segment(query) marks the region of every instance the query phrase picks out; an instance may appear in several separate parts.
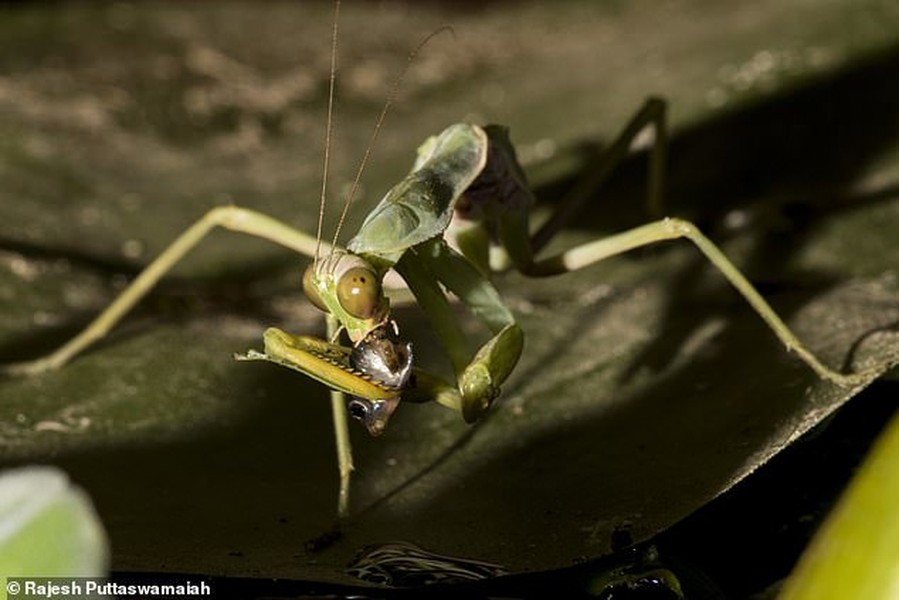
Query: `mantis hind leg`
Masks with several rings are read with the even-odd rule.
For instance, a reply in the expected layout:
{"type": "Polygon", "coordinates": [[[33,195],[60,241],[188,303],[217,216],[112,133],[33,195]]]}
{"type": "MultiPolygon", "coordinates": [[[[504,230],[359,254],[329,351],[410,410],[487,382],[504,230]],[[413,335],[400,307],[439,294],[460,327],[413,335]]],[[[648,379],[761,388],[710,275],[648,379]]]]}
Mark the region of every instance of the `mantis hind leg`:
{"type": "Polygon", "coordinates": [[[538,253],[566,225],[605,182],[627,155],[639,134],[650,127],[654,134],[649,156],[647,207],[649,214],[657,218],[662,216],[662,198],[665,183],[668,139],[667,128],[667,104],[660,98],[650,97],[640,108],[601,156],[578,181],[549,217],[534,233],[530,233],[530,210],[535,201],[505,127],[486,126],[490,144],[487,167],[465,194],[470,203],[479,208],[483,215],[470,222],[464,217],[454,222],[452,236],[460,250],[485,273],[490,270],[505,270],[511,266],[525,274],[530,274],[538,253]],[[487,251],[491,238],[498,238],[503,249],[495,254],[487,251]]]}
{"type": "Polygon", "coordinates": [[[591,165],[589,172],[578,181],[562,203],[531,237],[531,249],[534,254],[538,253],[552,238],[555,234],[565,226],[582,206],[606,181],[611,174],[627,156],[635,140],[641,132],[651,127],[654,134],[653,142],[649,150],[649,160],[647,180],[647,195],[646,199],[648,212],[654,219],[663,216],[663,201],[668,150],[667,104],[662,98],[650,97],[628,122],[595,164],[591,165]]]}
{"type": "MultiPolygon", "coordinates": [[[[15,376],[32,376],[61,367],[92,344],[106,335],[153,287],[170,270],[192,249],[213,230],[218,227],[245,233],[271,241],[311,257],[315,254],[316,239],[262,213],[234,206],[224,206],[212,209],[182,233],[121,292],[117,298],[77,335],[50,354],[37,359],[0,366],[0,372],[15,376]]],[[[323,243],[323,251],[327,251],[329,246],[323,243]]]]}
{"type": "Polygon", "coordinates": [[[705,256],[728,280],[783,343],[823,379],[846,387],[865,383],[885,370],[887,365],[851,374],[843,374],[823,364],[797,337],[762,296],[720,249],[690,222],[674,218],[666,218],[576,247],[557,255],[541,260],[534,264],[531,273],[538,276],[545,276],[577,270],[612,256],[661,241],[684,238],[692,242],[705,256]]]}
{"type": "Polygon", "coordinates": [[[602,183],[626,155],[635,137],[647,126],[655,127],[656,138],[650,154],[648,200],[650,212],[661,212],[667,145],[666,108],[663,100],[650,98],[620,133],[598,165],[583,179],[543,226],[531,237],[528,233],[527,216],[518,211],[510,211],[497,219],[497,230],[508,257],[517,269],[530,276],[547,276],[579,269],[614,255],[661,241],[682,238],[689,239],[730,282],[782,342],[823,379],[845,386],[857,385],[866,382],[886,368],[876,368],[854,374],[843,374],[823,364],[795,335],[767,302],[716,245],[699,231],[691,222],[673,218],[663,219],[571,249],[558,255],[544,259],[537,259],[536,254],[565,224],[602,183]]]}

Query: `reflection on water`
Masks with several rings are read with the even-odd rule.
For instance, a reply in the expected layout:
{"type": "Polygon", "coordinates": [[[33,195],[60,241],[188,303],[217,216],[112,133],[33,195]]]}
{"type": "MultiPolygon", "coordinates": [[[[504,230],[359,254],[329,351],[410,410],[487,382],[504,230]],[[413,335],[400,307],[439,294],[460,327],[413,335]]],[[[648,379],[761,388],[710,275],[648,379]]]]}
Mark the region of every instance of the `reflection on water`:
{"type": "Polygon", "coordinates": [[[364,546],[347,568],[347,573],[367,582],[402,587],[429,585],[438,583],[445,584],[473,582],[507,574],[506,569],[500,565],[481,561],[435,554],[408,542],[393,542],[389,543],[364,546]]]}

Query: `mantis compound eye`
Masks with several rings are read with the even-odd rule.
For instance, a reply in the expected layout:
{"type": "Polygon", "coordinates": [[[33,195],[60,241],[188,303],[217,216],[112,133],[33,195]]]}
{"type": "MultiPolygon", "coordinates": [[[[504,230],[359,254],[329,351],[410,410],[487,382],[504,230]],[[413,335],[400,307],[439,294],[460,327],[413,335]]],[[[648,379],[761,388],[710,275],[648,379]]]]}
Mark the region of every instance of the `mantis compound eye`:
{"type": "Polygon", "coordinates": [[[340,277],[337,286],[337,295],[340,305],[352,316],[361,319],[367,319],[373,316],[381,305],[382,295],[380,280],[374,271],[365,267],[353,267],[344,272],[340,277]]]}
{"type": "Polygon", "coordinates": [[[313,305],[324,312],[329,312],[329,310],[322,300],[312,281],[312,278],[314,274],[314,263],[310,263],[305,270],[302,279],[302,285],[304,293],[313,305]]]}

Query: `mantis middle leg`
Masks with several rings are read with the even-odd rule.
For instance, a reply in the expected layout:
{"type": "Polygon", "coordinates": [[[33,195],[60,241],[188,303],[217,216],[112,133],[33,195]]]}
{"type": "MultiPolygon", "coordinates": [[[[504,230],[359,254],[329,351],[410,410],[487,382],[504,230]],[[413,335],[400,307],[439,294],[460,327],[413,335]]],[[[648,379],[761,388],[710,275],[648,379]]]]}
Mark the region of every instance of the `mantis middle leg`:
{"type": "MultiPolygon", "coordinates": [[[[93,343],[106,335],[152,288],[168,272],[210,233],[218,227],[268,240],[310,257],[315,256],[317,244],[321,253],[330,252],[330,245],[325,242],[318,243],[314,237],[259,212],[235,206],[223,206],[212,209],[182,233],[121,292],[118,297],[79,333],[52,353],[37,359],[0,366],[0,372],[15,376],[32,376],[61,367],[93,343]]],[[[342,392],[331,390],[331,401],[340,478],[338,517],[344,517],[348,513],[350,477],[353,467],[344,396],[342,392]]],[[[329,340],[336,337],[338,327],[333,317],[328,316],[327,331],[329,340]]]]}
{"type": "MultiPolygon", "coordinates": [[[[32,376],[61,367],[92,344],[106,335],[157,283],[167,273],[211,232],[217,227],[248,234],[274,242],[310,257],[314,256],[316,245],[315,238],[262,213],[234,206],[223,206],[212,209],[182,233],[127,286],[124,291],[76,336],[48,355],[37,359],[0,366],[0,372],[18,376],[32,376]]],[[[330,246],[322,242],[322,251],[328,251],[330,246]]]]}

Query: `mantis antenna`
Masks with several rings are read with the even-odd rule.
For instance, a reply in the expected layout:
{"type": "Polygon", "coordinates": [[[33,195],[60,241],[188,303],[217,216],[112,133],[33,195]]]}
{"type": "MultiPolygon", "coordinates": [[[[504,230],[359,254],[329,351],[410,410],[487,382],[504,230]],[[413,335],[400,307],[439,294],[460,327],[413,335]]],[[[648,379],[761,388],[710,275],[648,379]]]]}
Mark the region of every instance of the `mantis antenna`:
{"type": "Polygon", "coordinates": [[[330,151],[333,123],[333,109],[335,90],[337,54],[338,30],[340,0],[335,0],[332,33],[330,57],[330,72],[326,123],[324,144],[322,181],[316,237],[316,245],[313,262],[317,263],[320,252],[329,171],[330,157],[330,151]]]}
{"type": "Polygon", "coordinates": [[[359,165],[350,190],[345,200],[343,209],[336,227],[332,242],[331,254],[333,254],[341,230],[358,189],[363,174],[371,154],[378,135],[403,81],[416,57],[425,46],[435,37],[445,31],[454,32],[451,26],[445,25],[433,31],[420,41],[416,47],[408,54],[406,63],[392,84],[385,102],[378,116],[367,146],[359,165]]]}

